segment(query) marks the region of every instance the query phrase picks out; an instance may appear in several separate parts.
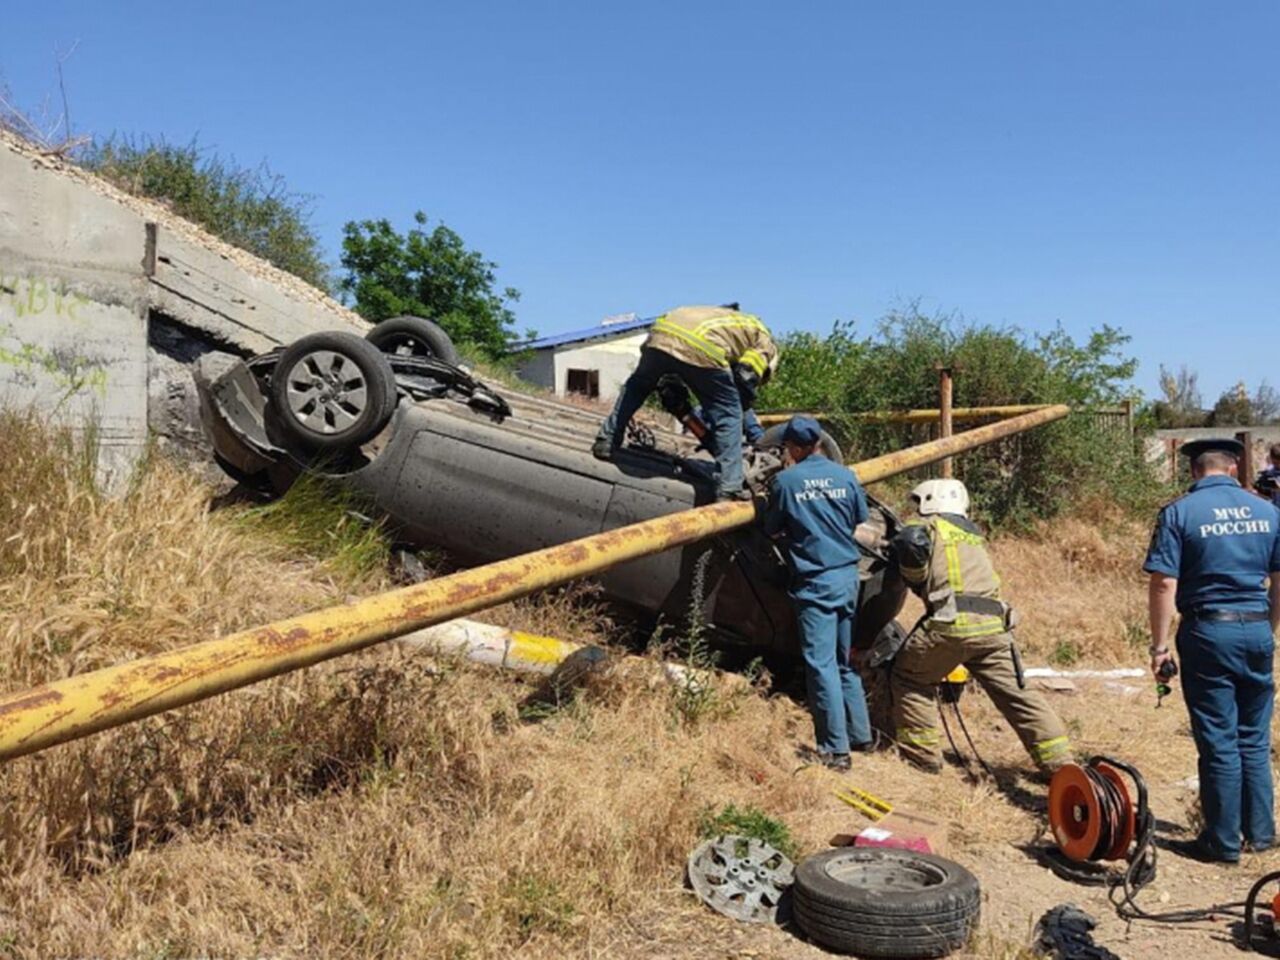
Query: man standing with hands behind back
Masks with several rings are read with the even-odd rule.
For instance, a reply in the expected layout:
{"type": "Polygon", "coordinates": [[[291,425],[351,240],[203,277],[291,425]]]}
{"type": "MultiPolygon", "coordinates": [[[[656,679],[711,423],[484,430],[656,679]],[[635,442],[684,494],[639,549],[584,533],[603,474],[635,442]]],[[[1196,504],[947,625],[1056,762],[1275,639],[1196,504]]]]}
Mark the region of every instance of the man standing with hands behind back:
{"type": "Polygon", "coordinates": [[[810,711],[814,722],[819,761],[838,772],[850,769],[850,750],[866,749],[873,740],[862,681],[849,661],[858,596],[860,551],[855,541],[856,528],[869,517],[865,493],[851,470],[822,456],[817,449],[822,435],[817,421],[799,415],[788,422],[782,439],[789,466],[774,477],[764,523],[765,534],[783,541],[791,570],[789,593],[796,610],[810,711]]]}
{"type": "Polygon", "coordinates": [[[1143,569],[1150,574],[1149,593],[1152,672],[1162,682],[1173,659],[1168,638],[1175,609],[1182,616],[1176,638],[1183,689],[1199,758],[1199,783],[1205,826],[1194,842],[1170,845],[1186,856],[1205,861],[1236,863],[1241,856],[1241,838],[1253,850],[1267,849],[1276,841],[1269,737],[1274,697],[1273,666],[1274,632],[1280,619],[1280,509],[1242,489],[1236,478],[1243,446],[1233,439],[1203,439],[1185,444],[1181,451],[1190,458],[1193,483],[1186,494],[1161,509],[1143,569]]]}

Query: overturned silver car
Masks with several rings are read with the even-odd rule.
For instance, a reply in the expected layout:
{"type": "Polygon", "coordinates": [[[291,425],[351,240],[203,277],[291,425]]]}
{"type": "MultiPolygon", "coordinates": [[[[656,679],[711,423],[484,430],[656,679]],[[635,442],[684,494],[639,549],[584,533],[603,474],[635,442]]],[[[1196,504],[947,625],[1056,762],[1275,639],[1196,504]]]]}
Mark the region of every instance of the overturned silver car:
{"type": "MultiPolygon", "coordinates": [[[[713,501],[712,460],[690,438],[661,429],[639,428],[612,462],[597,461],[590,452],[599,416],[566,403],[484,385],[459,364],[453,346],[438,325],[405,316],[377,324],[364,339],[349,333],[318,333],[249,360],[204,360],[195,371],[203,421],[223,470],[240,482],[282,493],[303,471],[321,471],[367,496],[388,518],[395,535],[409,543],[440,548],[464,565],[486,563],[713,501]]],[[[607,598],[644,622],[685,620],[697,590],[705,629],[712,643],[791,658],[798,650],[793,612],[785,589],[789,571],[777,548],[754,528],[616,566],[598,577],[607,598]]],[[[901,608],[906,589],[885,556],[864,550],[856,646],[866,649],[901,608]]],[[[778,467],[779,427],[765,436],[765,451],[748,453],[748,478],[758,489],[778,467]]],[[[888,508],[871,499],[872,522],[886,538],[895,534],[900,522],[888,508]]],[[[823,439],[829,456],[841,456],[831,438],[823,439]]]]}

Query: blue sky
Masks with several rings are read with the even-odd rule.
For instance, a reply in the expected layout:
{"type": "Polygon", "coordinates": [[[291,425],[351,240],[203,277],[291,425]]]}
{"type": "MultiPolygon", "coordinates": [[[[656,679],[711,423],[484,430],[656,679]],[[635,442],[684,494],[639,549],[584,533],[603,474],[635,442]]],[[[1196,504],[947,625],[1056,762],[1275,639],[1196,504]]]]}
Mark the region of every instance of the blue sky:
{"type": "Polygon", "coordinates": [[[1132,333],[1141,389],[1154,392],[1158,365],[1192,364],[1208,403],[1238,379],[1275,383],[1280,260],[1280,5],[1274,2],[826,2],[395,2],[227,2],[197,4],[45,1],[10,5],[0,37],[0,75],[17,101],[31,105],[55,90],[54,51],[80,43],[65,69],[76,131],[152,133],[182,142],[192,137],[245,163],[265,159],[297,189],[316,194],[315,220],[335,258],[345,220],[385,216],[404,226],[419,207],[500,263],[500,280],[523,291],[518,318],[543,334],[581,327],[615,311],[651,313],[679,303],[738,299],[777,329],[827,330],[835,318],[856,318],[866,329],[890,307],[918,297],[926,310],[959,311],[971,319],[1044,330],[1059,321],[1076,336],[1106,322],[1132,333]]]}

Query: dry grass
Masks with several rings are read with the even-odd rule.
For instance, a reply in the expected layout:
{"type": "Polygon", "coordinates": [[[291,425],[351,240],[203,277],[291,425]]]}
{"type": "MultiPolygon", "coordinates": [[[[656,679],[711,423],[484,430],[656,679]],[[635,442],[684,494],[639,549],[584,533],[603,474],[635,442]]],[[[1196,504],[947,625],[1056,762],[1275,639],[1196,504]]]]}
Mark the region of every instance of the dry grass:
{"type": "Polygon", "coordinates": [[[1146,621],[1145,575],[1140,571],[1150,533],[1132,520],[1113,515],[1089,524],[1078,518],[1065,518],[1040,526],[1031,537],[997,539],[992,552],[998,570],[1005,579],[1006,595],[1021,611],[1023,619],[1018,632],[1022,646],[1039,661],[1067,667],[1085,659],[1094,664],[1142,665],[1149,640],[1146,621]]]}
{"type": "MultiPolygon", "coordinates": [[[[677,695],[632,660],[593,680],[577,699],[549,715],[521,709],[532,688],[517,678],[420,658],[381,648],[11,763],[0,770],[0,956],[191,957],[521,957],[820,956],[785,932],[738,928],[710,916],[681,890],[682,865],[707,814],[730,803],[763,811],[785,823],[802,850],[821,849],[832,835],[861,825],[831,794],[832,775],[800,764],[795,750],[812,736],[805,710],[790,699],[743,693],[742,684],[719,685],[711,709],[682,714],[677,695]]],[[[128,496],[112,501],[97,495],[74,445],[19,416],[4,420],[11,478],[0,505],[8,536],[0,546],[0,660],[9,690],[152,650],[184,644],[379,587],[380,574],[354,571],[321,555],[299,561],[295,540],[233,512],[209,513],[209,491],[171,464],[153,463],[128,496]]],[[[956,769],[926,779],[888,755],[860,758],[852,781],[878,794],[947,819],[956,856],[980,871],[989,888],[1030,868],[1014,846],[1039,837],[1042,824],[1019,744],[983,698],[971,695],[964,704],[972,732],[1002,784],[971,783],[956,769]]],[[[1006,541],[997,548],[1013,594],[1029,614],[1028,646],[1048,651],[1060,633],[1042,610],[1075,608],[1072,632],[1087,657],[1112,663],[1125,657],[1122,639],[1098,624],[1097,593],[1118,583],[1115,611],[1141,594],[1121,545],[1066,524],[1029,543],[1006,541]]],[[[1059,703],[1082,748],[1153,759],[1185,725],[1179,713],[1121,697],[1108,712],[1083,695],[1059,703]]],[[[490,619],[573,639],[606,641],[613,629],[584,586],[492,610],[490,619]]],[[[1024,899],[994,899],[971,957],[1016,958],[1035,917],[1058,896],[1023,880],[1024,899]]],[[[1190,772],[1188,757],[1158,767],[1172,779],[1190,772]]]]}

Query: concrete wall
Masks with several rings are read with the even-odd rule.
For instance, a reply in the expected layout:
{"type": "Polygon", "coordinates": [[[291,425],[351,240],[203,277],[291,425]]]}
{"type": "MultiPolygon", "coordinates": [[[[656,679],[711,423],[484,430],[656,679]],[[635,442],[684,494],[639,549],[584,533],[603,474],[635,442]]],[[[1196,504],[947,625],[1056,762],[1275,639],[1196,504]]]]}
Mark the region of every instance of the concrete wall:
{"type": "Polygon", "coordinates": [[[1252,426],[1235,426],[1196,428],[1194,427],[1158,430],[1146,442],[1146,454],[1148,461],[1156,464],[1158,476],[1167,481],[1173,479],[1175,466],[1180,479],[1188,478],[1188,467],[1185,457],[1179,457],[1177,463],[1171,453],[1174,448],[1192,440],[1222,437],[1236,437],[1241,433],[1249,433],[1252,443],[1252,471],[1255,476],[1241,477],[1242,482],[1247,479],[1251,484],[1257,473],[1268,465],[1269,451],[1272,444],[1280,442],[1280,426],[1274,425],[1252,426]]]}
{"type": "Polygon", "coordinates": [[[211,349],[247,356],[320,329],[366,330],[364,323],[333,300],[254,257],[221,243],[159,206],[124,195],[77,168],[43,156],[18,139],[0,133],[0,404],[40,410],[55,420],[80,428],[93,423],[100,437],[102,470],[109,481],[123,477],[154,434],[182,446],[199,446],[203,438],[195,420],[195,395],[188,364],[211,349]]]}
{"type": "Polygon", "coordinates": [[[65,190],[48,172],[13,150],[0,148],[0,402],[19,408],[35,407],[62,421],[80,425],[95,421],[102,446],[104,468],[119,473],[141,452],[147,436],[147,283],[142,270],[145,240],[139,217],[102,195],[65,190]]]}

